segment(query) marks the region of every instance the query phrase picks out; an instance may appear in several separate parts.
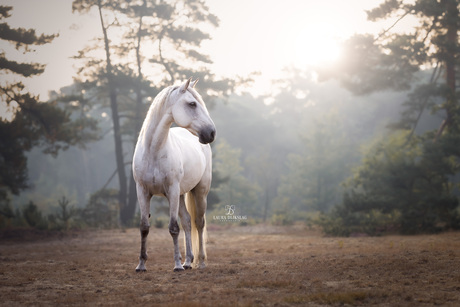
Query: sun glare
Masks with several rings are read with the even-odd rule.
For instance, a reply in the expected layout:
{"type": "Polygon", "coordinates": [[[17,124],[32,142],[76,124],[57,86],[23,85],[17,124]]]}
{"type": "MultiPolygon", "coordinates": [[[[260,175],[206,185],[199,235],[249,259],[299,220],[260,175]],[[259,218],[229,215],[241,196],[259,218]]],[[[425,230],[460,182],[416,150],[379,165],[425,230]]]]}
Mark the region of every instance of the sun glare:
{"type": "Polygon", "coordinates": [[[301,33],[298,38],[295,45],[296,49],[294,60],[298,63],[302,65],[317,65],[322,64],[328,62],[333,62],[339,57],[340,53],[338,42],[334,40],[326,35],[321,35],[321,33],[310,33],[301,33]]]}
{"type": "Polygon", "coordinates": [[[310,66],[314,67],[317,66],[330,64],[337,60],[340,55],[340,45],[337,37],[334,37],[333,31],[329,25],[318,23],[307,22],[295,25],[293,25],[290,30],[283,33],[288,33],[285,38],[282,52],[287,59],[290,59],[292,65],[302,68],[310,66]]]}

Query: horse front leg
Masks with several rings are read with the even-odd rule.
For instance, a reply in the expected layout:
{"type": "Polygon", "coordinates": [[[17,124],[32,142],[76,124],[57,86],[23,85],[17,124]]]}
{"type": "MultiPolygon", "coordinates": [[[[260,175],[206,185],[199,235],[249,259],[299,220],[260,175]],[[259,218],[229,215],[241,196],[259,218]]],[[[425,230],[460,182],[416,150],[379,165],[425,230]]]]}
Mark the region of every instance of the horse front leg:
{"type": "Polygon", "coordinates": [[[145,263],[148,257],[147,254],[147,236],[148,238],[150,223],[149,225],[150,209],[150,201],[151,195],[142,187],[138,184],[136,184],[137,193],[141,216],[140,226],[141,242],[141,246],[138,266],[136,268],[136,272],[141,272],[146,271],[145,263]]]}
{"type": "Polygon", "coordinates": [[[185,240],[186,254],[185,261],[183,264],[184,269],[191,269],[192,267],[192,263],[194,259],[194,256],[192,252],[191,233],[191,218],[189,213],[187,210],[184,199],[184,195],[181,195],[180,198],[179,210],[179,214],[181,221],[182,228],[184,229],[185,235],[185,240]]]}
{"type": "Polygon", "coordinates": [[[180,202],[180,196],[179,187],[175,188],[171,188],[169,193],[167,197],[169,201],[170,210],[170,214],[169,231],[171,236],[173,240],[174,248],[174,260],[175,264],[174,269],[175,272],[185,270],[181,263],[181,256],[178,241],[180,230],[178,223],[178,217],[180,202]]]}

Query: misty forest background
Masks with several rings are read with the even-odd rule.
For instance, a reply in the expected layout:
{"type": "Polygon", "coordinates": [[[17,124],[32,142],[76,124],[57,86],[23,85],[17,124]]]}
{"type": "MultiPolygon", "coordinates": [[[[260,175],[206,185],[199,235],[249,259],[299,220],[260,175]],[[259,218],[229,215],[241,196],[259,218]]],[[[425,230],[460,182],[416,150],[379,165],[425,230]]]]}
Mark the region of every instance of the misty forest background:
{"type": "MultiPolygon", "coordinates": [[[[13,52],[31,54],[42,45],[52,44],[56,34],[9,26],[8,19],[14,12],[14,7],[0,6],[0,40],[1,98],[6,107],[0,123],[0,224],[2,228],[27,227],[49,229],[130,227],[138,225],[137,201],[131,171],[131,159],[138,132],[150,103],[161,89],[192,77],[200,79],[196,89],[202,94],[217,128],[217,140],[213,144],[213,185],[208,201],[208,222],[213,223],[212,215],[225,215],[225,205],[235,205],[235,215],[247,216],[242,225],[264,222],[284,226],[300,221],[310,226],[319,226],[326,234],[337,235],[434,232],[460,228],[459,190],[460,150],[460,107],[457,86],[459,59],[460,0],[382,1],[381,5],[367,12],[369,21],[394,20],[393,24],[378,35],[357,34],[342,42],[342,56],[334,65],[305,69],[286,67],[283,77],[272,82],[272,94],[264,96],[251,96],[251,83],[259,75],[220,77],[208,68],[213,59],[200,51],[201,42],[211,39],[212,29],[219,26],[219,16],[212,15],[204,1],[120,0],[74,0],[72,8],[75,14],[99,13],[101,28],[94,29],[96,38],[73,58],[78,69],[72,85],[59,89],[50,89],[50,100],[42,101],[25,87],[21,80],[39,75],[46,69],[42,63],[29,63],[10,56],[13,52]],[[414,19],[414,26],[406,33],[395,33],[393,26],[408,16],[414,19]]],[[[152,201],[152,223],[159,228],[166,224],[167,202],[155,197],[152,201]]]]}

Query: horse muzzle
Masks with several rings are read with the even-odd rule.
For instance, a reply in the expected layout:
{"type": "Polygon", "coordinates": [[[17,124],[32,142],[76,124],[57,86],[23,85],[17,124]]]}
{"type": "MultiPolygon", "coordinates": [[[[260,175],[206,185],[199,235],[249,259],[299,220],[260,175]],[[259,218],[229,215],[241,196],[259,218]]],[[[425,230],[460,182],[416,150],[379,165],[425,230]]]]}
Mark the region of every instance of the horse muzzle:
{"type": "Polygon", "coordinates": [[[211,143],[214,141],[216,133],[216,129],[212,125],[201,130],[199,134],[199,142],[203,144],[206,144],[211,143]]]}

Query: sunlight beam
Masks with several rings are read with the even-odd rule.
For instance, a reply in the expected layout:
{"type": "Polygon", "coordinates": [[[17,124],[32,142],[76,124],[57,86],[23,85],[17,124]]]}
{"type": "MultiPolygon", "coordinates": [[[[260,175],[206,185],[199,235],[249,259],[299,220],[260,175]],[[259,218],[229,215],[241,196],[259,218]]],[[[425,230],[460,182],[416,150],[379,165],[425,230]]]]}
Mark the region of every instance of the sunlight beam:
{"type": "Polygon", "coordinates": [[[334,30],[331,25],[320,22],[316,22],[311,20],[301,21],[297,20],[297,24],[287,24],[283,33],[286,33],[280,48],[280,52],[285,59],[290,59],[290,64],[299,68],[314,67],[326,64],[331,64],[339,58],[341,52],[339,40],[334,34],[334,30]]]}

